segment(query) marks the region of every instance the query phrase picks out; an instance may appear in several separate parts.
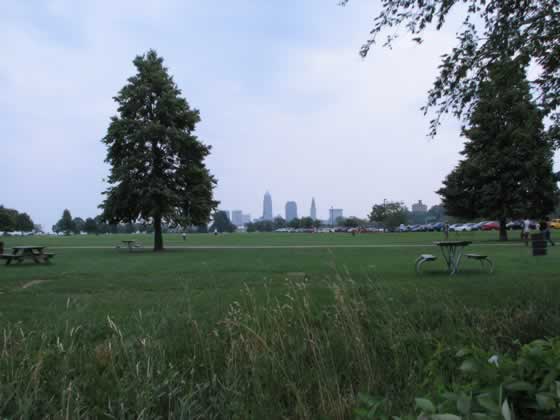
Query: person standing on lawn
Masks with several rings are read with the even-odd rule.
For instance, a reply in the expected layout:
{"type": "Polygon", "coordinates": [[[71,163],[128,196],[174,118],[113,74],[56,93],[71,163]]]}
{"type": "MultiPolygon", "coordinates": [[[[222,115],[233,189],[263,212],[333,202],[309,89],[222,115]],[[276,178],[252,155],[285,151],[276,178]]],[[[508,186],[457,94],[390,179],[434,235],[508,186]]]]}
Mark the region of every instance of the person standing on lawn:
{"type": "Polygon", "coordinates": [[[540,225],[540,229],[541,231],[544,235],[546,241],[552,246],[556,244],[552,241],[551,237],[551,233],[550,220],[547,216],[541,223],[540,225]]]}
{"type": "Polygon", "coordinates": [[[525,242],[526,246],[528,246],[529,242],[529,236],[531,229],[531,222],[529,219],[525,219],[525,220],[523,223],[523,233],[522,237],[525,242]]]}

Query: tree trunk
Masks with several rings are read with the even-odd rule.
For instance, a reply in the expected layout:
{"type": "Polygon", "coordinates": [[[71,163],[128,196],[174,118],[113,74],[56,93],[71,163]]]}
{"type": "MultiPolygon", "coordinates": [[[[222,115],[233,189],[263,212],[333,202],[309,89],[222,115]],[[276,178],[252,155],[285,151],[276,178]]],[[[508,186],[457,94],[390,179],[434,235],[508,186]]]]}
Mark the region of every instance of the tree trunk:
{"type": "Polygon", "coordinates": [[[154,252],[158,252],[163,251],[163,240],[162,233],[161,216],[157,215],[159,216],[154,217],[154,252]]]}
{"type": "Polygon", "coordinates": [[[508,238],[506,224],[506,220],[502,218],[502,219],[499,220],[499,240],[502,241],[508,241],[508,238]]]}

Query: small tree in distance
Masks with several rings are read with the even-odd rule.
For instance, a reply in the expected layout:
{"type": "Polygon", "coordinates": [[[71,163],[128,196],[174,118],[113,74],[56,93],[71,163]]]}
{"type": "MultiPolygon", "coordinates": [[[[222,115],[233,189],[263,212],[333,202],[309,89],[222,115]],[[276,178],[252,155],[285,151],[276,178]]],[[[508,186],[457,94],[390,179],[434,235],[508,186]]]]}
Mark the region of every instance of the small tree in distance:
{"type": "Polygon", "coordinates": [[[98,232],[98,230],[96,221],[92,218],[87,218],[85,221],[84,227],[84,231],[89,234],[99,233],[98,232]]]}
{"type": "Polygon", "coordinates": [[[408,210],[402,202],[386,202],[381,204],[375,204],[372,208],[372,212],[368,215],[370,222],[377,222],[389,229],[393,229],[399,226],[399,225],[407,223],[408,215],[408,210]]]}
{"type": "Polygon", "coordinates": [[[231,233],[235,231],[236,227],[229,219],[226,212],[222,211],[216,211],[213,216],[213,222],[210,228],[210,231],[216,231],[220,233],[227,232],[231,233]]]}
{"type": "Polygon", "coordinates": [[[63,233],[66,235],[71,234],[69,233],[74,232],[75,228],[71,214],[69,210],[65,209],[60,220],[53,226],[52,230],[56,233],[63,233]]]}

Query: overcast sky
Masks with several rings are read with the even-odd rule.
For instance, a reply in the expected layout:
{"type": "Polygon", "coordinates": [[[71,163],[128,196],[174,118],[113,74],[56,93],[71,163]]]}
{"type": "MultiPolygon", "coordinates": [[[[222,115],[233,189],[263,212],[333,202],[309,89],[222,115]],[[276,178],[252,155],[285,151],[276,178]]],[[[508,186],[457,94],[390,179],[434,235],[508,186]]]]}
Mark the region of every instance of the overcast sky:
{"type": "Polygon", "coordinates": [[[440,55],[454,45],[454,27],[427,35],[425,44],[418,46],[405,37],[391,50],[376,48],[365,61],[358,56],[359,47],[366,38],[377,6],[377,1],[356,0],[341,8],[336,0],[231,1],[217,0],[0,0],[0,36],[3,46],[0,61],[0,180],[0,204],[27,212],[48,230],[67,207],[76,218],[97,216],[109,168],[104,162],[106,151],[101,141],[116,108],[112,98],[134,72],[133,58],[153,47],[159,52],[191,106],[200,109],[202,120],[197,131],[201,140],[213,146],[207,165],[220,182],[215,193],[222,209],[240,209],[254,217],[262,216],[262,199],[266,189],[272,194],[274,214],[283,214],[286,200],[296,200],[300,216],[308,215],[311,198],[315,196],[319,218],[327,218],[329,206],[344,208],[344,215],[366,216],[372,204],[385,199],[403,201],[409,206],[420,198],[430,206],[440,201],[434,192],[457,162],[462,144],[458,121],[448,120],[435,140],[427,139],[428,119],[419,111],[436,74],[440,55]]]}

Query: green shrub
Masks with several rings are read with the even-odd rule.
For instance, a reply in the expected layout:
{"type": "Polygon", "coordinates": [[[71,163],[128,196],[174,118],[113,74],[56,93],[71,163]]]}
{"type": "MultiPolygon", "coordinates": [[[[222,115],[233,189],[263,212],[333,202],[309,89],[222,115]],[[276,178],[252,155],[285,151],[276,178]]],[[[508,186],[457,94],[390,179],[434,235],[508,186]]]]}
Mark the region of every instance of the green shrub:
{"type": "MultiPolygon", "coordinates": [[[[546,340],[537,340],[522,346],[517,354],[493,354],[474,346],[460,350],[455,356],[453,362],[455,369],[450,369],[449,351],[438,350],[427,367],[427,377],[433,380],[433,398],[415,398],[416,409],[420,413],[417,418],[438,420],[503,419],[508,420],[519,419],[560,419],[560,342],[560,338],[546,340]],[[451,376],[442,375],[442,372],[454,372],[451,376]]],[[[356,413],[358,418],[395,419],[412,419],[416,416],[390,417],[386,414],[386,401],[361,395],[361,406],[356,413]]]]}

